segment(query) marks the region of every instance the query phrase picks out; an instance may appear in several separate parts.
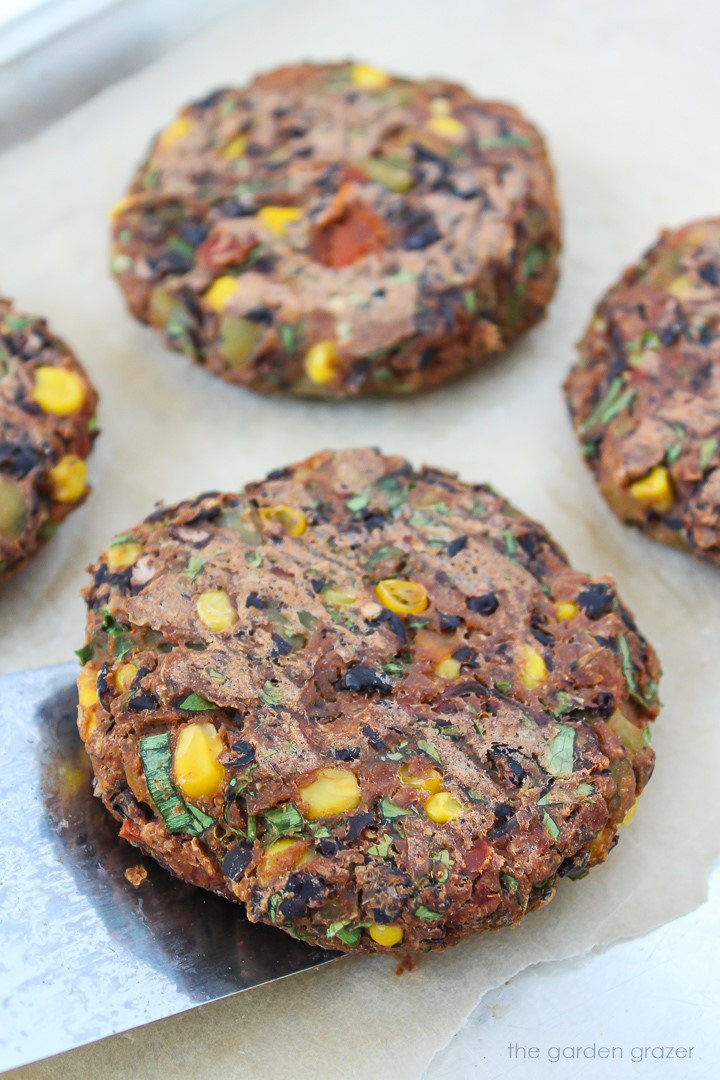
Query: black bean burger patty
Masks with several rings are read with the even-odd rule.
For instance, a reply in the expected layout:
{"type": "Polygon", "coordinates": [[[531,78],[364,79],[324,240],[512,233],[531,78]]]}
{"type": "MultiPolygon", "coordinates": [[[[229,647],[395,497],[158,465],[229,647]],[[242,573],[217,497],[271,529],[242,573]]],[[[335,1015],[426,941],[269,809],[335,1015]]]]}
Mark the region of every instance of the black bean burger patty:
{"type": "Polygon", "coordinates": [[[0,298],[0,582],[12,575],[55,531],[60,522],[85,499],[88,492],[86,462],[95,433],[95,412],[97,396],[82,367],[62,340],[52,335],[44,319],[15,312],[10,301],[0,298]]]}
{"type": "Polygon", "coordinates": [[[720,566],[720,219],[698,221],[672,232],[664,232],[655,246],[604,295],[579,346],[580,358],[564,386],[570,411],[586,459],[608,504],[622,521],[636,526],[652,537],[720,566]]]}
{"type": "Polygon", "coordinates": [[[90,570],[88,635],[80,681],[79,728],[95,769],[97,794],[122,825],[120,834],[181,878],[243,903],[251,920],[272,923],[311,943],[356,952],[439,948],[478,931],[512,924],[553,897],[559,876],[579,876],[605,858],[653,770],[647,723],[657,714],[658,661],[607,577],[595,580],[572,569],[546,532],[485,486],[464,484],[448,473],[367,450],[321,453],[232,495],[209,494],[156,512],[114,542],[90,570]]]}
{"type": "Polygon", "coordinates": [[[113,210],[113,268],[133,314],[161,330],[168,342],[225,379],[264,391],[340,397],[365,393],[408,393],[436,385],[485,362],[541,318],[556,285],[560,228],[551,167],[541,135],[516,109],[502,103],[479,101],[459,86],[436,80],[419,83],[389,75],[367,64],[289,66],[262,76],[243,89],[222,89],[187,107],[153,142],[126,195],[113,210]]]}

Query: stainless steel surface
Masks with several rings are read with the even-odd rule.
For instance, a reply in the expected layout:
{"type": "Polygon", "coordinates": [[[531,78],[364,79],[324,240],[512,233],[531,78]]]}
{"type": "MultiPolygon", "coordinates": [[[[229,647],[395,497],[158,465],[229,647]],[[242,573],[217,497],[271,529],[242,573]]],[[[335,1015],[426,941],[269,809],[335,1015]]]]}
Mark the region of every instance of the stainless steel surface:
{"type": "Polygon", "coordinates": [[[76,730],[76,665],[69,664],[0,677],[0,740],[2,768],[0,806],[0,1072],[327,962],[336,955],[310,948],[273,929],[249,924],[238,906],[179,882],[118,837],[118,825],[91,794],[91,768],[76,730]],[[126,869],[142,863],[149,875],[137,890],[124,877],[126,869]]]}

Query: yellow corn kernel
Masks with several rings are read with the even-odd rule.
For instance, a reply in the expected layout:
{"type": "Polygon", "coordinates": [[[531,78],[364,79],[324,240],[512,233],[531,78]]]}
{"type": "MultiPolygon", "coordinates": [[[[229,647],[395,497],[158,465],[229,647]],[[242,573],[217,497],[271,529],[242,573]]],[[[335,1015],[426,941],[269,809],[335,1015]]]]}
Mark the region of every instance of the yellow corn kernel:
{"type": "Polygon", "coordinates": [[[449,98],[444,97],[432,98],[429,104],[429,110],[432,116],[445,115],[449,115],[451,110],[449,98]]]}
{"type": "Polygon", "coordinates": [[[279,524],[289,536],[298,537],[304,533],[307,527],[307,518],[301,510],[287,505],[278,505],[267,507],[260,507],[258,511],[260,520],[263,525],[272,524],[279,524]]]}
{"type": "Polygon", "coordinates": [[[462,815],[463,807],[448,791],[440,791],[431,795],[426,802],[424,808],[426,816],[437,823],[443,824],[456,819],[462,815]]]}
{"type": "Polygon", "coordinates": [[[126,569],[135,563],[142,550],[142,545],[133,541],[129,541],[112,545],[104,552],[103,558],[107,565],[109,571],[112,573],[126,569]]]}
{"type": "Polygon", "coordinates": [[[297,220],[302,216],[302,212],[299,208],[286,206],[266,206],[259,210],[257,216],[261,224],[280,237],[284,236],[288,225],[297,220]]]}
{"type": "Polygon", "coordinates": [[[262,885],[267,885],[271,879],[280,861],[288,871],[296,866],[306,858],[309,853],[307,844],[300,839],[289,837],[281,837],[269,845],[265,850],[257,872],[258,878],[262,885]]]}
{"type": "Polygon", "coordinates": [[[355,603],[358,599],[356,594],[349,592],[344,592],[340,590],[332,588],[324,589],[323,596],[324,601],[334,607],[349,606],[355,603]]]}
{"type": "Polygon", "coordinates": [[[460,662],[456,659],[452,657],[446,657],[436,664],[434,670],[436,675],[443,679],[454,680],[458,678],[460,674],[460,662]]]}
{"type": "Polygon", "coordinates": [[[299,789],[303,802],[308,810],[306,816],[312,819],[330,816],[355,809],[361,801],[361,790],[356,775],[352,770],[335,767],[331,767],[322,770],[316,779],[308,785],[299,789]]]}
{"type": "Polygon", "coordinates": [[[353,83],[360,88],[370,90],[381,89],[388,85],[390,81],[390,76],[382,70],[368,64],[359,63],[353,65],[351,72],[351,78],[353,83]]]}
{"type": "Polygon", "coordinates": [[[395,613],[403,615],[420,614],[428,607],[429,601],[427,591],[421,583],[408,580],[391,578],[380,581],[376,587],[376,594],[384,607],[395,613]]]}
{"type": "Polygon", "coordinates": [[[458,140],[463,138],[467,132],[465,125],[455,118],[449,115],[440,113],[442,114],[431,115],[427,123],[427,127],[436,135],[453,140],[458,140]]]}
{"type": "Polygon", "coordinates": [[[108,215],[111,222],[116,220],[120,215],[137,204],[139,200],[138,194],[128,194],[123,197],[114,204],[111,208],[108,215]]]}
{"type": "Polygon", "coordinates": [[[532,690],[547,678],[547,668],[543,657],[535,648],[525,645],[521,650],[519,669],[520,678],[526,688],[532,690]]]}
{"type": "Polygon", "coordinates": [[[229,143],[222,149],[221,156],[226,159],[230,160],[239,158],[243,156],[247,143],[247,135],[239,135],[229,143]]]}
{"type": "Polygon", "coordinates": [[[639,801],[639,797],[638,797],[628,811],[619,826],[620,827],[625,827],[629,825],[633,819],[635,815],[639,801]]]}
{"type": "Polygon", "coordinates": [[[213,796],[222,782],[225,768],[216,760],[224,748],[224,743],[212,723],[195,723],[187,725],[181,729],[177,740],[173,757],[174,774],[176,783],[184,795],[192,798],[213,796]]]}
{"type": "Polygon", "coordinates": [[[403,940],[404,932],[401,926],[397,924],[379,924],[373,921],[368,928],[368,935],[379,945],[390,948],[398,944],[403,940]]]}
{"type": "Polygon", "coordinates": [[[161,133],[158,138],[158,145],[165,149],[169,148],[186,137],[190,133],[192,125],[190,119],[185,116],[179,116],[165,129],[161,133]]]}
{"type": "Polygon", "coordinates": [[[644,477],[636,481],[630,485],[630,493],[635,500],[644,505],[651,506],[661,512],[669,509],[672,505],[674,497],[671,479],[667,468],[663,466],[656,466],[644,477]]]}
{"type": "Polygon", "coordinates": [[[53,501],[61,503],[70,503],[79,500],[85,492],[87,485],[87,468],[86,463],[75,455],[70,454],[63,457],[48,473],[53,501]]]}
{"type": "Polygon", "coordinates": [[[305,371],[310,381],[318,385],[324,385],[332,381],[336,373],[338,356],[336,343],[329,339],[317,343],[308,350],[305,359],[305,371]]]}
{"type": "Polygon", "coordinates": [[[222,312],[231,296],[236,292],[238,284],[238,278],[230,275],[218,277],[205,293],[203,299],[212,309],[218,313],[222,312]]]}
{"type": "Polygon", "coordinates": [[[38,366],[34,372],[34,383],[32,393],[33,400],[46,412],[61,416],[72,413],[80,409],[86,397],[86,383],[76,371],[50,366],[38,366]]]}
{"type": "Polygon", "coordinates": [[[409,764],[405,763],[400,766],[398,774],[401,782],[420,790],[424,790],[433,794],[439,792],[442,786],[442,774],[438,769],[433,767],[427,775],[423,776],[416,776],[411,773],[409,764]]]}
{"type": "Polygon", "coordinates": [[[667,291],[677,298],[681,300],[695,292],[696,286],[692,276],[688,274],[675,278],[667,287],[667,291]]]}
{"type": "Polygon", "coordinates": [[[558,621],[563,621],[572,619],[578,614],[579,608],[575,602],[571,601],[559,601],[554,603],[555,614],[558,621]]]}
{"type": "Polygon", "coordinates": [[[114,684],[116,689],[120,694],[128,691],[139,669],[136,664],[130,662],[120,664],[114,675],[114,684]]]}
{"type": "Polygon", "coordinates": [[[196,611],[201,622],[209,629],[215,632],[221,632],[229,628],[236,621],[237,613],[227,593],[222,589],[206,591],[200,595],[196,602],[196,611]]]}
{"type": "Polygon", "coordinates": [[[78,693],[80,706],[84,709],[89,709],[98,704],[99,700],[97,690],[97,670],[87,664],[82,669],[78,677],[78,693]]]}

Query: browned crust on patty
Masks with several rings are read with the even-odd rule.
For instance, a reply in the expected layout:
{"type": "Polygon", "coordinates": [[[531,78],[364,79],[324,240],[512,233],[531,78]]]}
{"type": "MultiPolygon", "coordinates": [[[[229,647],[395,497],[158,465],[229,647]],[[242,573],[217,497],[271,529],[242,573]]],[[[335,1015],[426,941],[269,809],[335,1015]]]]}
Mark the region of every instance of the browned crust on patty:
{"type": "Polygon", "coordinates": [[[122,825],[121,834],[183,879],[245,903],[250,920],[270,922],[307,941],[351,951],[377,951],[370,924],[401,928],[401,950],[436,949],[484,929],[509,925],[553,897],[560,875],[579,876],[608,855],[621,823],[653,771],[647,724],[657,713],[658,662],[608,578],[593,579],[573,569],[542,527],[526,518],[485,485],[463,484],[452,474],[367,450],[320,453],[234,495],[212,494],[156,512],[121,539],[133,545],[130,566],[111,573],[107,553],[93,566],[79,726],[95,770],[97,793],[122,825]],[[165,742],[168,763],[183,730],[195,723],[212,724],[222,742],[223,777],[214,793],[184,800],[206,816],[202,829],[169,832],[149,789],[144,747],[165,742]],[[346,811],[313,817],[308,787],[327,768],[357,784],[357,803],[346,811]],[[428,602],[421,614],[401,615],[380,603],[376,586],[390,578],[424,587],[428,602]],[[224,591],[234,614],[228,628],[211,632],[200,617],[199,598],[224,591]],[[438,790],[449,794],[461,811],[451,821],[434,820],[427,807],[438,790]],[[281,836],[294,842],[268,867],[267,846],[281,836]],[[267,508],[293,508],[283,525],[267,508]]]}
{"type": "Polygon", "coordinates": [[[567,378],[565,390],[573,421],[587,461],[607,502],[618,516],[654,538],[720,566],[720,219],[710,219],[665,232],[637,266],[630,267],[602,299],[579,346],[580,359],[567,378]],[[649,476],[654,479],[657,492],[655,499],[642,481],[649,476]]]}
{"type": "Polygon", "coordinates": [[[65,343],[51,333],[44,319],[15,312],[10,301],[0,297],[0,582],[17,572],[28,558],[51,537],[64,518],[84,501],[90,489],[87,484],[75,499],[59,501],[53,470],[63,461],[76,458],[83,460],[88,456],[95,434],[94,420],[97,396],[84,370],[65,343]],[[38,369],[51,367],[70,373],[82,381],[84,394],[78,407],[61,415],[42,407],[34,397],[38,369]]]}
{"type": "Polygon", "coordinates": [[[541,318],[556,285],[560,227],[551,167],[541,135],[511,105],[474,99],[463,87],[436,79],[420,83],[387,75],[387,85],[368,89],[353,82],[353,64],[291,66],[261,76],[245,88],[221,90],[189,106],[153,143],[113,218],[113,267],[133,314],[161,330],[168,342],[222,377],[258,390],[338,397],[368,393],[409,393],[439,384],[485,362],[541,318]],[[331,342],[334,352],[332,370],[319,376],[306,362],[313,345],[331,342]],[[278,235],[263,217],[263,207],[293,207],[299,214],[278,235]],[[209,291],[216,280],[231,280],[229,295],[209,291]]]}

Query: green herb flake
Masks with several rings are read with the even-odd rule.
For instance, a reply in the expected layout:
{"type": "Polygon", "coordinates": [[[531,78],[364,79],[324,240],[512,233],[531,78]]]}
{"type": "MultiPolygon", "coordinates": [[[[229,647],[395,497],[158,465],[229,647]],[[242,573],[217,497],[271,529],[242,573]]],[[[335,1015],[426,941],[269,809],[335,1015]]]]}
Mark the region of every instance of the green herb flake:
{"type": "Polygon", "coordinates": [[[75,654],[78,658],[81,664],[84,665],[88,663],[93,657],[93,643],[88,643],[79,649],[75,650],[75,654]]]}
{"type": "Polygon", "coordinates": [[[433,760],[442,765],[442,759],[439,753],[432,743],[421,739],[417,744],[419,749],[427,755],[433,760]]]}
{"type": "Polygon", "coordinates": [[[703,441],[700,448],[700,467],[703,472],[707,469],[710,463],[718,449],[719,443],[718,437],[712,436],[703,441]]]}
{"type": "Polygon", "coordinates": [[[630,647],[624,634],[619,634],[617,640],[625,680],[631,697],[646,708],[651,707],[657,696],[657,686],[654,681],[649,684],[647,695],[643,694],[638,684],[630,647]]]}
{"type": "Polygon", "coordinates": [[[463,293],[463,302],[466,309],[470,314],[474,314],[477,309],[477,298],[475,292],[469,289],[463,293]]]}
{"type": "Polygon", "coordinates": [[[216,710],[218,707],[201,695],[193,692],[184,699],[178,706],[183,711],[197,712],[210,711],[216,710]]]}
{"type": "Polygon", "coordinates": [[[383,819],[390,820],[410,816],[414,812],[410,809],[402,808],[393,802],[388,796],[382,798],[380,805],[380,809],[383,819]]]}
{"type": "Polygon", "coordinates": [[[263,559],[261,554],[257,551],[251,550],[246,555],[246,562],[250,565],[256,568],[261,568],[263,564],[263,559]]]}
{"type": "Polygon", "coordinates": [[[206,666],[204,670],[207,675],[211,678],[215,680],[222,681],[228,681],[228,676],[227,676],[215,668],[211,666],[206,666]]]}
{"type": "Polygon", "coordinates": [[[130,637],[124,635],[119,637],[115,637],[112,648],[112,654],[116,659],[121,660],[133,649],[133,643],[130,637]]]}
{"type": "Polygon", "coordinates": [[[513,533],[510,529],[503,530],[503,540],[506,552],[510,558],[514,558],[517,553],[517,544],[516,539],[513,533]]]}
{"type": "Polygon", "coordinates": [[[265,680],[263,687],[259,694],[260,699],[268,706],[276,706],[282,703],[282,696],[279,690],[270,680],[265,680]]]}
{"type": "Polygon", "coordinates": [[[590,784],[583,782],[576,786],[575,791],[576,795],[592,796],[596,793],[596,789],[590,784]]]}
{"type": "Polygon", "coordinates": [[[370,846],[367,850],[369,855],[381,858],[387,858],[394,839],[392,835],[384,834],[375,845],[370,846]]]}
{"type": "Polygon", "coordinates": [[[384,545],[377,548],[371,555],[366,564],[368,570],[372,569],[379,564],[389,559],[405,558],[405,552],[401,549],[393,545],[384,545]]]}
{"type": "Polygon", "coordinates": [[[543,814],[542,823],[543,830],[555,841],[559,835],[559,828],[550,814],[546,810],[543,814]]]}
{"type": "Polygon", "coordinates": [[[355,515],[359,514],[368,506],[370,498],[370,490],[366,489],[351,497],[346,503],[346,509],[355,515]]]}
{"type": "Polygon", "coordinates": [[[499,873],[499,881],[501,889],[505,892],[515,892],[518,905],[523,911],[524,909],[520,885],[517,879],[510,873],[504,871],[499,873]]]}
{"type": "Polygon", "coordinates": [[[336,937],[348,945],[353,946],[357,945],[360,939],[362,931],[362,926],[351,926],[349,920],[341,920],[332,923],[327,927],[326,934],[328,939],[336,937]]]}
{"type": "Polygon", "coordinates": [[[297,614],[299,622],[307,629],[311,631],[314,629],[318,621],[316,617],[309,612],[301,609],[297,614]]]}
{"type": "Polygon", "coordinates": [[[506,695],[510,693],[512,689],[512,683],[504,680],[499,681],[495,682],[494,686],[497,691],[501,693],[506,695]]]}
{"type": "Polygon", "coordinates": [[[397,659],[395,660],[383,662],[381,666],[383,671],[388,675],[395,678],[403,678],[405,673],[405,666],[403,662],[397,659]]]}
{"type": "Polygon", "coordinates": [[[420,905],[413,911],[416,917],[423,920],[437,920],[443,917],[441,914],[430,910],[425,905],[420,905]]]}
{"type": "Polygon", "coordinates": [[[295,351],[296,343],[296,328],[289,324],[280,324],[277,329],[284,351],[290,355],[295,351]]]}
{"type": "Polygon", "coordinates": [[[137,538],[132,534],[127,533],[114,538],[111,542],[109,546],[111,548],[129,543],[138,543],[137,538]]]}
{"type": "Polygon", "coordinates": [[[192,805],[186,804],[172,783],[171,768],[170,733],[164,733],[142,737],[139,746],[140,757],[149,793],[169,833],[182,833],[196,837],[200,835],[215,824],[215,819],[192,805]]]}
{"type": "Polygon", "coordinates": [[[273,807],[264,811],[262,815],[268,829],[268,834],[262,839],[265,846],[279,837],[291,834],[296,834],[303,831],[304,825],[304,819],[296,806],[292,802],[283,806],[273,807]]]}
{"type": "Polygon", "coordinates": [[[130,628],[124,624],[116,620],[110,612],[108,608],[101,608],[100,611],[104,616],[103,622],[100,629],[109,636],[118,637],[126,633],[130,628]]]}
{"type": "Polygon", "coordinates": [[[573,773],[576,729],[570,725],[558,724],[556,734],[551,741],[546,754],[546,766],[549,772],[554,775],[569,774],[573,773]]]}
{"type": "Polygon", "coordinates": [[[189,558],[186,568],[181,572],[192,581],[204,570],[204,562],[199,556],[194,555],[189,558]]]}

